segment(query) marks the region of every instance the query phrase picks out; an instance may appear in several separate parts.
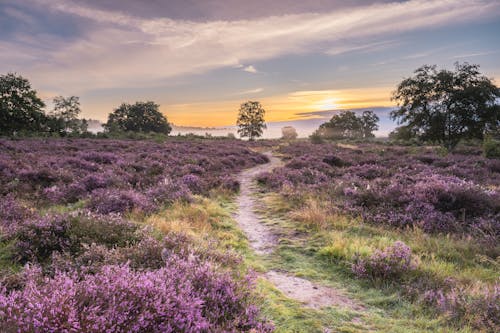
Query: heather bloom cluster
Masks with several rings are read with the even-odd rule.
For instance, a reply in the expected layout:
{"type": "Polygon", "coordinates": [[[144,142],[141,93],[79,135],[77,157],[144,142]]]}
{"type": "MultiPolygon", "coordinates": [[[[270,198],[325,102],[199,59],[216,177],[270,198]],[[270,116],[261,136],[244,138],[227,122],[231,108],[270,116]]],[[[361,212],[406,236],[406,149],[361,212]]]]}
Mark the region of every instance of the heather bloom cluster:
{"type": "Polygon", "coordinates": [[[148,213],[164,204],[177,200],[189,200],[193,194],[206,194],[212,189],[221,187],[227,190],[237,191],[239,185],[234,177],[236,173],[244,168],[267,162],[267,157],[252,151],[243,142],[227,140],[213,141],[209,143],[193,141],[173,141],[162,143],[142,141],[71,139],[69,140],[22,140],[16,141],[0,140],[0,196],[9,194],[43,203],[65,204],[87,199],[89,209],[105,214],[109,212],[122,213],[134,210],[148,213]]]}
{"type": "Polygon", "coordinates": [[[458,233],[469,233],[492,241],[500,236],[500,176],[497,160],[489,160],[478,155],[474,152],[463,153],[459,152],[442,157],[430,151],[423,150],[414,152],[409,148],[398,147],[361,145],[355,149],[344,148],[329,144],[317,145],[306,143],[294,143],[283,147],[279,150],[290,158],[285,166],[259,176],[259,181],[270,189],[281,191],[285,195],[300,198],[309,193],[327,197],[337,208],[346,213],[362,217],[365,221],[380,224],[387,224],[397,227],[418,227],[427,232],[458,233]]]}
{"type": "Polygon", "coordinates": [[[400,241],[396,241],[393,245],[387,247],[383,250],[376,250],[372,255],[367,258],[356,258],[354,263],[352,265],[352,271],[357,277],[364,278],[387,280],[393,279],[397,279],[416,268],[416,265],[412,257],[411,249],[404,243],[400,241]]]}
{"type": "Polygon", "coordinates": [[[227,273],[220,273],[209,264],[170,257],[163,268],[152,271],[134,271],[126,265],[103,266],[97,274],[56,273],[54,277],[43,276],[39,268],[30,268],[25,271],[26,288],[8,292],[4,289],[0,293],[0,329],[5,332],[11,331],[32,332],[216,332],[272,332],[272,326],[260,320],[258,310],[248,302],[251,300],[251,280],[245,279],[236,280],[227,273]]]}

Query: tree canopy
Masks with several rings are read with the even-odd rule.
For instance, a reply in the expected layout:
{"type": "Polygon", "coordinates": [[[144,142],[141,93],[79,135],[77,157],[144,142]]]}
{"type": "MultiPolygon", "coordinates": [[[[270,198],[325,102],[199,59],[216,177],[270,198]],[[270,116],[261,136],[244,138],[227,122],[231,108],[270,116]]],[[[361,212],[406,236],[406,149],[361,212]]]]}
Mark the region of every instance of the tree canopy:
{"type": "Polygon", "coordinates": [[[412,135],[423,140],[442,143],[448,148],[452,148],[462,139],[483,139],[485,133],[498,131],[500,124],[500,107],[498,103],[500,91],[491,80],[481,74],[478,65],[463,64],[455,63],[455,71],[445,70],[437,70],[436,66],[425,65],[419,68],[414,72],[414,76],[404,79],[393,94],[393,98],[398,104],[399,108],[391,112],[392,119],[397,119],[399,124],[405,126],[404,133],[412,135]]]}
{"type": "Polygon", "coordinates": [[[80,106],[79,97],[75,96],[66,97],[60,96],[53,98],[54,108],[51,114],[53,118],[54,128],[57,128],[61,135],[65,135],[69,133],[74,134],[81,134],[87,132],[88,124],[86,120],[78,118],[81,112],[80,106]]]}
{"type": "Polygon", "coordinates": [[[119,131],[144,132],[153,132],[166,134],[168,135],[172,129],[167,119],[159,110],[159,105],[151,101],[146,102],[137,102],[134,104],[130,104],[124,103],[110,114],[107,122],[104,126],[105,129],[110,132],[119,131]]]}
{"type": "Polygon", "coordinates": [[[13,135],[20,131],[36,132],[43,131],[46,124],[47,118],[43,111],[45,105],[42,100],[38,97],[36,91],[31,86],[30,82],[22,76],[12,73],[0,76],[0,135],[13,135]]]}
{"type": "Polygon", "coordinates": [[[263,132],[263,129],[267,128],[265,124],[264,119],[265,111],[259,101],[249,101],[241,104],[237,121],[238,130],[238,134],[242,137],[248,137],[251,141],[258,137],[262,136],[263,132]]]}
{"type": "Polygon", "coordinates": [[[297,138],[298,136],[298,134],[296,130],[293,126],[286,126],[281,129],[282,133],[282,138],[286,140],[292,140],[297,138]]]}
{"type": "Polygon", "coordinates": [[[355,112],[351,111],[344,111],[332,117],[328,122],[321,124],[315,134],[326,139],[365,139],[374,137],[373,131],[378,130],[378,125],[379,117],[372,111],[366,110],[361,115],[357,116],[355,112]]]}

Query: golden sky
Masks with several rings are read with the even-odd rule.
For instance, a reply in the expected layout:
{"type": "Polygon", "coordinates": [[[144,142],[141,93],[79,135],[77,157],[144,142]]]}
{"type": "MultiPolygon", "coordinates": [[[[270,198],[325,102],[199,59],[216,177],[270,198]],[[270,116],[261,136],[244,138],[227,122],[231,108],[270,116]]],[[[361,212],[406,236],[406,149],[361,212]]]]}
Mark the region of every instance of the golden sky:
{"type": "MultiPolygon", "coordinates": [[[[280,121],[305,119],[305,117],[296,114],[305,112],[324,111],[336,109],[347,109],[391,106],[395,104],[390,101],[391,87],[371,88],[336,90],[297,91],[286,94],[265,97],[258,99],[266,111],[266,121],[280,121]]],[[[231,125],[235,125],[239,105],[245,100],[237,99],[220,102],[206,102],[182,104],[165,105],[160,108],[167,116],[170,121],[177,125],[188,126],[202,126],[206,127],[231,125]]]]}

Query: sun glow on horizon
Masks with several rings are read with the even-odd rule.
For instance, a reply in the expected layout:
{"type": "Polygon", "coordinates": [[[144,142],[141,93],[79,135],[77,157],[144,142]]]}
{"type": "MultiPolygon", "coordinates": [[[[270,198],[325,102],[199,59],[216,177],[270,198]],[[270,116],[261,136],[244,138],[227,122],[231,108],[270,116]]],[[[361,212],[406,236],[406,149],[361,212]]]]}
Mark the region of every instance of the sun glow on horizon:
{"type": "Polygon", "coordinates": [[[338,109],[338,102],[336,98],[327,98],[323,100],[313,106],[320,111],[325,111],[329,110],[338,109]]]}
{"type": "MultiPolygon", "coordinates": [[[[381,88],[370,88],[331,90],[296,91],[285,94],[263,97],[256,97],[250,99],[260,101],[266,111],[265,119],[269,122],[311,119],[311,116],[300,115],[302,113],[346,109],[394,106],[390,99],[390,86],[381,88]]],[[[161,110],[173,124],[183,126],[192,126],[213,127],[234,125],[240,104],[246,100],[228,100],[208,102],[173,104],[161,103],[161,110]]]]}

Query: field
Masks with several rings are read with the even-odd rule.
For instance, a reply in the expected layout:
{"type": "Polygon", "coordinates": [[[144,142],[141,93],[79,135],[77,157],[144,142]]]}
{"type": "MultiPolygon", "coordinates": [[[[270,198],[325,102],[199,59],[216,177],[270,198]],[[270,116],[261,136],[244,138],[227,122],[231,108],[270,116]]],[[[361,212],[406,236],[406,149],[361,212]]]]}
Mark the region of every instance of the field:
{"type": "Polygon", "coordinates": [[[496,332],[500,330],[500,160],[484,158],[478,148],[464,146],[449,154],[437,147],[407,147],[370,143],[345,145],[331,143],[313,144],[305,140],[289,141],[190,140],[170,139],[164,142],[101,139],[0,140],[0,332],[235,332],[496,332]]]}

